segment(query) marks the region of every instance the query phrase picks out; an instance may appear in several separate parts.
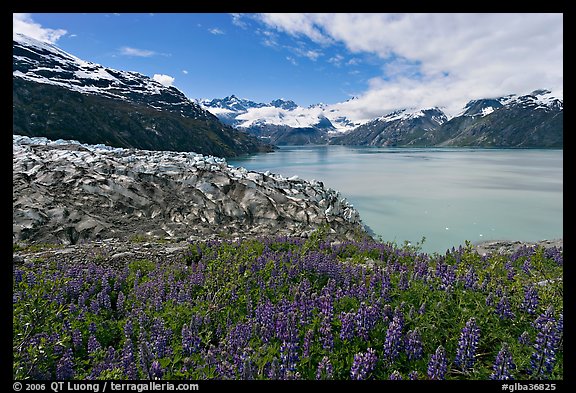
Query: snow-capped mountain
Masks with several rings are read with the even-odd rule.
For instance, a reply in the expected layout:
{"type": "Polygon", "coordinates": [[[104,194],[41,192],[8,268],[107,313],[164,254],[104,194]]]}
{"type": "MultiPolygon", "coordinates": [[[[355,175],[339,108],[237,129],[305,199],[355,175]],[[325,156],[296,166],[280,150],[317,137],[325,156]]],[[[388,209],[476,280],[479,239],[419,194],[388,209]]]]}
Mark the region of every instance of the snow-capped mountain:
{"type": "Polygon", "coordinates": [[[259,151],[266,148],[263,143],[255,138],[224,125],[214,116],[174,87],[166,86],[140,73],[116,70],[83,60],[52,45],[21,34],[14,34],[13,43],[13,134],[79,140],[86,143],[103,143],[119,147],[132,147],[155,150],[195,151],[200,153],[227,156],[259,151]]]}
{"type": "Polygon", "coordinates": [[[331,140],[331,144],[354,145],[387,146],[424,144],[428,133],[436,129],[448,120],[446,115],[438,108],[431,108],[429,109],[405,109],[399,110],[372,120],[356,128],[352,131],[341,136],[336,136],[331,140]]]}
{"type": "Polygon", "coordinates": [[[460,115],[465,116],[485,116],[504,106],[546,111],[563,110],[563,101],[556,98],[550,90],[540,89],[532,92],[526,95],[509,95],[497,98],[474,100],[468,102],[460,115]]]}
{"type": "Polygon", "coordinates": [[[260,126],[264,125],[287,126],[295,128],[310,127],[315,127],[320,123],[320,128],[331,129],[335,129],[324,115],[324,108],[319,106],[315,106],[307,108],[301,107],[292,101],[283,99],[276,99],[268,103],[258,103],[248,99],[240,98],[233,95],[221,99],[201,100],[200,103],[204,108],[219,117],[222,121],[239,128],[249,128],[255,125],[260,126]]]}
{"type": "Polygon", "coordinates": [[[370,121],[340,136],[336,136],[331,139],[331,144],[386,146],[464,146],[487,147],[526,147],[559,148],[563,147],[563,101],[554,97],[549,90],[538,90],[526,95],[510,95],[502,97],[473,100],[467,103],[460,114],[449,119],[439,108],[420,110],[400,110],[370,121]]]}
{"type": "Polygon", "coordinates": [[[221,99],[201,100],[200,104],[207,110],[218,116],[221,121],[236,128],[245,130],[254,135],[268,140],[274,144],[315,144],[327,142],[329,133],[336,132],[337,128],[326,115],[326,107],[319,105],[311,106],[307,108],[299,106],[292,100],[276,99],[268,103],[259,103],[232,95],[221,99]]]}

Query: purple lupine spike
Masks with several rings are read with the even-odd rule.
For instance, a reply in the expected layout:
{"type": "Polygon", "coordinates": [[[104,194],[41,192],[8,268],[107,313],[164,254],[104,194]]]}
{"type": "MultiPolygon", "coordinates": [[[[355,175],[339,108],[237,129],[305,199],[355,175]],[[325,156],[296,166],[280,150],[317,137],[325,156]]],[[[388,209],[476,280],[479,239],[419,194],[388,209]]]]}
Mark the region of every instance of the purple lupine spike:
{"type": "Polygon", "coordinates": [[[532,267],[531,258],[527,258],[524,262],[522,266],[522,270],[526,275],[530,275],[532,267]]]}
{"type": "Polygon", "coordinates": [[[552,373],[556,360],[556,353],[558,348],[559,336],[557,328],[557,324],[552,320],[550,320],[538,331],[534,345],[534,351],[531,356],[530,374],[540,379],[547,379],[552,373]]]}
{"type": "Polygon", "coordinates": [[[72,343],[75,350],[78,350],[83,347],[82,346],[83,344],[82,333],[80,329],[74,329],[72,332],[72,343]]]}
{"type": "Polygon", "coordinates": [[[525,293],[523,301],[520,307],[531,315],[535,314],[539,304],[539,297],[538,290],[533,286],[525,286],[525,293]]]}
{"type": "Polygon", "coordinates": [[[59,361],[56,368],[56,378],[59,380],[68,380],[73,378],[75,374],[73,367],[73,358],[72,349],[68,348],[62,357],[59,361]]]}
{"type": "Polygon", "coordinates": [[[367,348],[367,351],[358,353],[354,356],[354,360],[350,372],[351,379],[356,380],[363,380],[368,379],[371,373],[374,369],[377,361],[377,357],[375,351],[371,348],[367,348]]]}
{"type": "Polygon", "coordinates": [[[340,315],[341,324],[340,339],[343,340],[351,340],[354,336],[355,328],[354,319],[356,314],[352,312],[348,313],[342,311],[340,315]]]}
{"type": "Polygon", "coordinates": [[[361,302],[359,309],[354,317],[356,324],[356,331],[359,337],[360,337],[364,340],[368,340],[369,336],[369,332],[372,330],[378,319],[378,310],[372,306],[368,306],[365,302],[361,302]]]}
{"type": "Polygon", "coordinates": [[[396,370],[392,372],[389,377],[389,380],[404,380],[399,372],[399,371],[396,370]]]}
{"type": "Polygon", "coordinates": [[[503,295],[500,300],[496,307],[495,312],[500,318],[501,319],[510,319],[514,318],[514,314],[511,309],[507,295],[503,295]]]}
{"type": "Polygon", "coordinates": [[[563,266],[563,254],[562,247],[558,247],[554,246],[554,247],[545,248],[544,253],[545,258],[551,259],[555,261],[559,266],[563,266]]]}
{"type": "Polygon", "coordinates": [[[93,353],[100,349],[101,349],[100,343],[97,341],[96,337],[92,334],[91,334],[88,340],[87,348],[89,354],[95,354],[93,353]]]}
{"type": "Polygon", "coordinates": [[[123,331],[124,329],[124,335],[127,339],[131,337],[133,333],[133,323],[131,319],[129,319],[126,321],[123,331]]]}
{"type": "Polygon", "coordinates": [[[401,349],[402,341],[402,330],[403,324],[402,320],[401,313],[396,313],[393,318],[387,329],[385,342],[384,345],[384,357],[388,363],[392,363],[398,356],[401,349]]]}
{"type": "Polygon", "coordinates": [[[123,292],[121,290],[118,294],[116,304],[116,309],[119,314],[122,315],[124,311],[125,296],[123,292]]]}
{"type": "Polygon", "coordinates": [[[419,376],[418,371],[414,370],[412,371],[408,374],[410,380],[418,380],[419,378],[419,376]]]}
{"type": "Polygon", "coordinates": [[[280,375],[281,379],[293,379],[296,373],[296,369],[297,363],[299,359],[298,352],[298,347],[297,343],[293,342],[289,342],[283,341],[283,342],[280,348],[280,375]]]}
{"type": "Polygon", "coordinates": [[[333,368],[331,363],[328,357],[324,356],[319,363],[317,368],[316,379],[317,380],[331,380],[333,377],[333,368]]]}
{"type": "Polygon", "coordinates": [[[504,267],[507,271],[507,276],[508,280],[513,281],[515,277],[515,272],[512,263],[509,261],[505,263],[504,267]]]}
{"type": "Polygon", "coordinates": [[[408,272],[406,271],[402,271],[400,274],[400,276],[398,284],[398,288],[401,290],[406,290],[409,288],[410,284],[408,278],[408,272]]]}
{"type": "Polygon", "coordinates": [[[519,337],[518,339],[519,343],[523,344],[524,345],[531,345],[531,342],[530,337],[527,331],[524,331],[519,337]]]}
{"type": "Polygon", "coordinates": [[[429,360],[427,372],[429,378],[433,380],[443,380],[447,371],[447,362],[446,353],[444,348],[441,344],[436,350],[429,360]]]}
{"type": "Polygon", "coordinates": [[[150,368],[150,374],[152,378],[152,379],[159,380],[161,379],[164,373],[160,364],[157,360],[154,360],[150,368]]]}
{"type": "Polygon", "coordinates": [[[312,329],[308,329],[305,334],[302,347],[302,358],[308,358],[310,355],[310,347],[311,347],[314,335],[314,330],[312,329]]]}
{"type": "Polygon", "coordinates": [[[319,328],[320,340],[324,349],[329,350],[333,349],[334,342],[330,320],[328,317],[324,316],[321,323],[319,328]]]}
{"type": "Polygon", "coordinates": [[[468,289],[476,289],[478,280],[478,277],[473,267],[471,265],[464,276],[464,287],[468,289]]]}
{"type": "Polygon", "coordinates": [[[126,377],[130,380],[135,380],[138,378],[136,366],[136,361],[134,355],[134,351],[132,341],[129,337],[125,342],[122,350],[122,354],[121,363],[125,373],[126,377]]]}
{"type": "Polygon", "coordinates": [[[479,341],[480,335],[480,330],[477,325],[474,317],[471,317],[463,328],[459,339],[457,353],[454,363],[463,370],[472,368],[475,362],[475,356],[479,341]]]}
{"type": "Polygon", "coordinates": [[[497,356],[493,366],[493,373],[488,377],[492,380],[510,380],[514,379],[511,373],[516,367],[511,354],[506,343],[504,343],[502,347],[497,356]]]}
{"type": "Polygon", "coordinates": [[[420,334],[418,329],[416,328],[408,332],[406,336],[406,343],[405,350],[407,355],[410,360],[416,360],[422,358],[423,354],[423,348],[420,334]]]}

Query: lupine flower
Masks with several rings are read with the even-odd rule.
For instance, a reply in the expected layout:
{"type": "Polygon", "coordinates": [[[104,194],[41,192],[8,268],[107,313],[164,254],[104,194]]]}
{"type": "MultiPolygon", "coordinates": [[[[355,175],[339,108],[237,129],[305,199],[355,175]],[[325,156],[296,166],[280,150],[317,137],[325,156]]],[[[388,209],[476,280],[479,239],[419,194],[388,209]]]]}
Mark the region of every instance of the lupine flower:
{"type": "Polygon", "coordinates": [[[514,317],[514,315],[511,309],[507,295],[503,295],[498,304],[496,307],[495,312],[500,318],[501,319],[510,319],[514,317]]]}
{"type": "Polygon", "coordinates": [[[429,378],[433,380],[443,380],[447,371],[447,362],[446,355],[444,347],[440,345],[430,359],[428,365],[427,373],[429,378]]]}
{"type": "Polygon", "coordinates": [[[401,290],[406,290],[409,288],[409,284],[408,275],[407,271],[402,271],[400,274],[400,276],[398,284],[398,288],[401,290]]]}
{"type": "Polygon", "coordinates": [[[294,342],[288,342],[284,341],[280,348],[280,375],[281,379],[292,379],[296,371],[296,366],[299,359],[298,354],[298,345],[294,342]]]}
{"type": "Polygon", "coordinates": [[[330,321],[328,317],[324,316],[322,320],[321,324],[319,328],[320,339],[322,343],[323,348],[327,350],[333,350],[333,336],[330,321]]]}
{"type": "Polygon", "coordinates": [[[350,372],[351,379],[356,380],[363,380],[367,379],[375,367],[377,361],[377,357],[374,350],[368,347],[367,352],[361,352],[355,355],[353,363],[350,372]]]}
{"type": "Polygon", "coordinates": [[[56,378],[60,380],[66,380],[74,378],[73,362],[73,358],[72,349],[68,348],[62,357],[59,361],[56,368],[56,378]]]}
{"type": "Polygon", "coordinates": [[[340,317],[341,323],[340,340],[348,340],[354,337],[354,332],[355,326],[354,322],[355,314],[356,313],[350,312],[351,313],[341,312],[340,317]]]}
{"type": "Polygon", "coordinates": [[[504,268],[508,271],[507,276],[508,280],[513,281],[515,276],[515,272],[511,262],[509,261],[505,263],[504,268]]]}
{"type": "Polygon", "coordinates": [[[376,323],[378,319],[378,311],[374,306],[369,306],[364,302],[362,302],[357,312],[355,317],[356,325],[356,329],[358,336],[364,340],[368,340],[370,332],[376,323]]]}
{"type": "Polygon", "coordinates": [[[302,358],[306,358],[310,356],[310,349],[314,335],[314,330],[309,328],[305,334],[302,347],[302,358]]]}
{"type": "Polygon", "coordinates": [[[137,379],[137,374],[136,363],[134,355],[134,351],[132,341],[129,337],[125,342],[122,352],[121,364],[122,364],[125,374],[128,379],[133,380],[137,379]]]}
{"type": "Polygon", "coordinates": [[[396,370],[390,374],[389,380],[403,380],[403,379],[400,373],[396,370]]]}
{"type": "Polygon", "coordinates": [[[414,360],[422,358],[423,352],[421,337],[419,332],[417,328],[409,331],[406,336],[406,343],[405,350],[407,355],[410,360],[414,360]]]}
{"type": "Polygon", "coordinates": [[[563,255],[562,248],[556,247],[550,247],[545,249],[544,254],[545,258],[552,259],[560,266],[564,265],[563,264],[563,255]]]}
{"type": "Polygon", "coordinates": [[[468,289],[475,289],[477,285],[478,277],[473,267],[471,265],[464,276],[464,287],[468,289]]]}
{"type": "Polygon", "coordinates": [[[157,360],[154,360],[150,368],[150,374],[152,378],[153,379],[157,380],[161,379],[163,375],[163,371],[160,364],[157,360]]]}
{"type": "Polygon", "coordinates": [[[419,375],[417,371],[414,370],[412,371],[408,374],[410,380],[418,380],[419,375]]]}
{"type": "Polygon", "coordinates": [[[531,262],[531,258],[527,258],[524,262],[522,266],[522,268],[523,272],[527,275],[530,275],[532,266],[531,262]]]}
{"type": "Polygon", "coordinates": [[[121,290],[118,294],[116,304],[116,309],[118,313],[122,314],[122,313],[124,310],[125,295],[124,294],[121,290]]]}
{"type": "Polygon", "coordinates": [[[403,320],[401,312],[395,314],[392,321],[387,328],[386,337],[384,345],[384,356],[389,363],[392,363],[397,357],[401,349],[402,343],[402,336],[403,320]]]}
{"type": "Polygon", "coordinates": [[[556,354],[559,341],[559,337],[555,321],[550,320],[538,331],[534,345],[535,350],[531,356],[531,363],[529,372],[537,378],[544,379],[552,373],[556,360],[556,354]]]}
{"type": "Polygon", "coordinates": [[[326,356],[325,355],[319,363],[317,368],[316,379],[319,380],[327,380],[332,379],[333,374],[333,370],[332,365],[328,357],[326,356]]]}
{"type": "Polygon", "coordinates": [[[480,334],[480,330],[477,325],[475,318],[471,317],[468,321],[463,329],[462,329],[458,344],[457,354],[454,363],[463,370],[465,369],[472,368],[475,362],[475,355],[479,340],[480,334]]]}
{"type": "Polygon", "coordinates": [[[539,298],[537,289],[533,286],[526,286],[525,289],[525,295],[522,303],[521,308],[527,311],[531,315],[535,314],[539,304],[539,298]]]}
{"type": "Polygon", "coordinates": [[[72,344],[75,350],[79,350],[82,346],[83,344],[82,333],[80,329],[74,329],[72,332],[72,344]]]}
{"type": "Polygon", "coordinates": [[[511,373],[516,367],[515,363],[513,361],[512,356],[506,344],[504,344],[498,354],[494,363],[493,368],[493,373],[488,377],[492,380],[509,380],[514,379],[511,373]]]}
{"type": "Polygon", "coordinates": [[[529,335],[527,331],[525,331],[519,336],[518,340],[521,344],[526,345],[530,345],[531,343],[531,341],[529,335]]]}
{"type": "Polygon", "coordinates": [[[92,354],[98,350],[102,348],[101,347],[95,336],[92,334],[91,334],[88,340],[88,353],[91,354],[92,354]]]}

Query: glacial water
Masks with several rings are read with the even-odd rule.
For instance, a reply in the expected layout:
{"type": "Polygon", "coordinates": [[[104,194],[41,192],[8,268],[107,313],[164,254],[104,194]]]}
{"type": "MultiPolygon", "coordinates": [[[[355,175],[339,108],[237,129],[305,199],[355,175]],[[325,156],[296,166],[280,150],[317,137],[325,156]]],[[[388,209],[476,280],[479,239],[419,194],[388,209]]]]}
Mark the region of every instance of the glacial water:
{"type": "Polygon", "coordinates": [[[425,237],[421,251],[443,253],[449,248],[463,244],[467,240],[475,243],[491,240],[510,240],[533,241],[563,237],[563,150],[517,149],[415,148],[385,148],[330,146],[283,146],[277,151],[228,160],[229,164],[263,172],[268,171],[286,176],[296,175],[307,180],[316,179],[337,190],[352,203],[359,212],[363,222],[385,241],[393,241],[400,245],[407,241],[414,245],[425,237]]]}

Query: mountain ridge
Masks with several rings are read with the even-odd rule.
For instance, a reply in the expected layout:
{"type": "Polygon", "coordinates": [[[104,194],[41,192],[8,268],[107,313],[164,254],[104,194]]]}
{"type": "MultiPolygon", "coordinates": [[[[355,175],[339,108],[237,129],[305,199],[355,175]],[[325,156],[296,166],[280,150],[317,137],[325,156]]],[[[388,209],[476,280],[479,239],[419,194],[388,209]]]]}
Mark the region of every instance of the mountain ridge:
{"type": "Polygon", "coordinates": [[[459,113],[449,118],[440,108],[405,108],[375,118],[358,125],[350,122],[344,129],[340,126],[350,120],[343,116],[338,119],[339,128],[335,126],[336,122],[325,116],[329,106],[322,104],[312,105],[307,108],[298,107],[288,111],[274,110],[271,104],[259,103],[246,99],[238,99],[234,94],[223,99],[202,100],[201,105],[231,125],[263,138],[269,138],[274,144],[331,144],[381,146],[412,146],[497,147],[530,147],[563,148],[563,101],[557,98],[548,90],[540,89],[524,95],[511,94],[507,96],[470,100],[459,113]],[[228,103],[231,97],[243,103],[241,111],[228,103]],[[308,122],[301,125],[295,122],[300,117],[308,122]],[[308,116],[311,110],[315,110],[314,116],[308,116]]]}
{"type": "Polygon", "coordinates": [[[180,151],[193,151],[220,156],[232,156],[272,150],[271,146],[254,137],[221,123],[216,116],[205,110],[174,87],[163,85],[146,76],[136,72],[116,70],[83,60],[62,50],[56,46],[16,33],[13,40],[13,134],[65,139],[75,139],[87,143],[103,143],[118,147],[180,151]]]}

